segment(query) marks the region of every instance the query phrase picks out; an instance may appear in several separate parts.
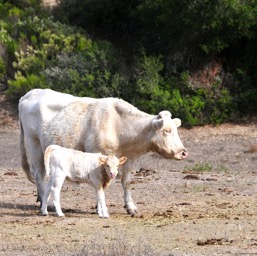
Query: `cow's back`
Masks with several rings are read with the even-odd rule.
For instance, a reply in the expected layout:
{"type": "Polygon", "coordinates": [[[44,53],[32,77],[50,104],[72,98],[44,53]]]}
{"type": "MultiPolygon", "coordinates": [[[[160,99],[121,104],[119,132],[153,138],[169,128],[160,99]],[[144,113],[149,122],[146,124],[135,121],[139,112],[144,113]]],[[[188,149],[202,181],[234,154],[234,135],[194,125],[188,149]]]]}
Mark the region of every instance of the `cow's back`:
{"type": "Polygon", "coordinates": [[[112,98],[104,98],[102,99],[97,99],[92,102],[85,102],[77,101],[70,104],[58,113],[45,131],[45,139],[47,142],[46,146],[51,144],[55,144],[74,149],[94,153],[96,152],[109,153],[103,150],[104,146],[102,145],[105,141],[109,143],[108,147],[112,147],[111,143],[115,142],[116,133],[115,128],[118,122],[117,118],[119,115],[115,109],[114,104],[120,99],[112,98]],[[106,132],[108,132],[108,136],[106,136],[106,132]]]}
{"type": "Polygon", "coordinates": [[[115,154],[120,147],[120,139],[119,141],[120,132],[124,132],[121,128],[124,124],[124,119],[128,116],[145,117],[149,117],[149,115],[139,110],[130,104],[118,98],[105,98],[101,99],[96,99],[90,102],[83,102],[79,101],[73,102],[60,111],[54,118],[45,131],[45,141],[47,141],[46,147],[51,144],[55,144],[74,149],[92,153],[99,152],[103,154],[115,154]]]}
{"type": "Polygon", "coordinates": [[[56,92],[49,89],[34,89],[29,92],[20,99],[19,104],[19,118],[22,123],[24,131],[28,136],[33,136],[39,138],[41,137],[41,129],[48,124],[57,113],[71,102],[74,101],[74,96],[66,94],[56,92]]]}
{"type": "Polygon", "coordinates": [[[29,179],[33,182],[35,177],[31,177],[36,173],[30,168],[43,168],[43,153],[45,149],[45,144],[43,133],[45,129],[55,116],[59,112],[73,101],[91,101],[95,100],[90,98],[85,98],[75,97],[71,95],[57,92],[49,89],[33,89],[26,94],[20,99],[19,104],[20,139],[20,146],[22,167],[29,179]],[[33,175],[30,173],[34,173],[33,175]]]}
{"type": "Polygon", "coordinates": [[[43,140],[42,134],[44,130],[52,120],[55,116],[59,112],[72,102],[77,101],[82,101],[80,102],[89,101],[95,101],[91,98],[86,98],[77,97],[67,94],[58,92],[48,89],[33,89],[21,98],[19,102],[19,117],[24,129],[25,136],[32,137],[41,141],[42,146],[45,144],[43,140]]]}

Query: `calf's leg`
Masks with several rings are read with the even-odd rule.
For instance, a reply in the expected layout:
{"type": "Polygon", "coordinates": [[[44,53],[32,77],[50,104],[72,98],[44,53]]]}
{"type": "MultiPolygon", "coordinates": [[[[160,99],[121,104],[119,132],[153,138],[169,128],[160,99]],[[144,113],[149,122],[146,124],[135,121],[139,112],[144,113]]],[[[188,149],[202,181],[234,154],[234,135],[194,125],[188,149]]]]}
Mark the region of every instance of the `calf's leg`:
{"type": "Polygon", "coordinates": [[[55,207],[56,212],[59,217],[61,217],[65,216],[63,212],[62,211],[60,204],[60,195],[61,189],[65,179],[65,175],[63,175],[63,172],[57,168],[56,173],[56,175],[52,178],[53,180],[51,186],[51,191],[53,199],[53,203],[55,207]]]}
{"type": "Polygon", "coordinates": [[[97,212],[99,216],[100,217],[109,218],[108,209],[106,205],[105,196],[105,194],[103,189],[102,187],[96,190],[98,191],[96,191],[97,197],[97,212]]]}

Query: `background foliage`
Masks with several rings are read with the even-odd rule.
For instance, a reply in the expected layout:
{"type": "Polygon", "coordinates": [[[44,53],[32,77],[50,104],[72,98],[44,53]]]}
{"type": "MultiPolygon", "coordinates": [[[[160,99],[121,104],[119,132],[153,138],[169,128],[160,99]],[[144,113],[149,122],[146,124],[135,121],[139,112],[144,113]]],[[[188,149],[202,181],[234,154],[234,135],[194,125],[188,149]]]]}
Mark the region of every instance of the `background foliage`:
{"type": "Polygon", "coordinates": [[[170,110],[174,116],[179,116],[187,126],[209,123],[221,123],[227,121],[238,121],[241,117],[256,114],[257,98],[257,65],[255,60],[257,55],[257,0],[158,0],[154,1],[146,0],[121,1],[113,0],[58,0],[59,4],[51,10],[44,7],[40,0],[0,1],[0,83],[7,85],[7,94],[17,99],[32,88],[48,88],[81,96],[100,97],[121,97],[144,111],[155,114],[164,109],[170,110]]]}

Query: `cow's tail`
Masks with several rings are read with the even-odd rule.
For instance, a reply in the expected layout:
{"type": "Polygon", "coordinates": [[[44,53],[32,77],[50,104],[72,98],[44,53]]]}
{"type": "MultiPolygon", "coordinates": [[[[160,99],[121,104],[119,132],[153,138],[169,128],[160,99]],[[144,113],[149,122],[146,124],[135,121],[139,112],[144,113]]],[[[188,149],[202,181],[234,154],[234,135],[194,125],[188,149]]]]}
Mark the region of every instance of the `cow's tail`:
{"type": "Polygon", "coordinates": [[[28,161],[27,154],[25,146],[24,137],[24,132],[21,120],[19,120],[20,132],[20,143],[21,161],[22,167],[27,177],[31,182],[35,184],[35,180],[33,176],[31,174],[30,167],[28,161]]]}
{"type": "Polygon", "coordinates": [[[46,176],[49,176],[50,174],[50,160],[52,151],[56,149],[56,146],[55,145],[51,145],[47,147],[44,154],[44,163],[46,172],[46,176]]]}

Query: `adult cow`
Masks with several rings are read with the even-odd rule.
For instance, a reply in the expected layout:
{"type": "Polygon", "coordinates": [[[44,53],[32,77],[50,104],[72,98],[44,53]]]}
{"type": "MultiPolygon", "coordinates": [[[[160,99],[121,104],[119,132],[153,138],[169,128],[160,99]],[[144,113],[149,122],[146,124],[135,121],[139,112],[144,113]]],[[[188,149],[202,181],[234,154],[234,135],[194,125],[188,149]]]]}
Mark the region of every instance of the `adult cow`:
{"type": "Polygon", "coordinates": [[[128,159],[121,169],[120,175],[124,192],[125,207],[128,213],[133,215],[137,212],[137,208],[132,199],[130,187],[130,175],[134,161],[140,156],[150,151],[155,152],[167,159],[184,160],[188,155],[179,137],[177,129],[181,124],[181,120],[177,118],[172,119],[170,111],[162,111],[157,115],[151,115],[141,111],[130,104],[120,99],[114,98],[107,98],[99,99],[74,97],[70,95],[57,92],[47,89],[34,89],[29,92],[20,99],[19,106],[20,130],[20,142],[22,166],[29,180],[37,184],[38,200],[42,203],[44,191],[44,184],[45,172],[43,158],[43,153],[47,146],[54,144],[87,152],[95,153],[100,152],[107,155],[113,154],[119,157],[125,155],[128,159]]]}

